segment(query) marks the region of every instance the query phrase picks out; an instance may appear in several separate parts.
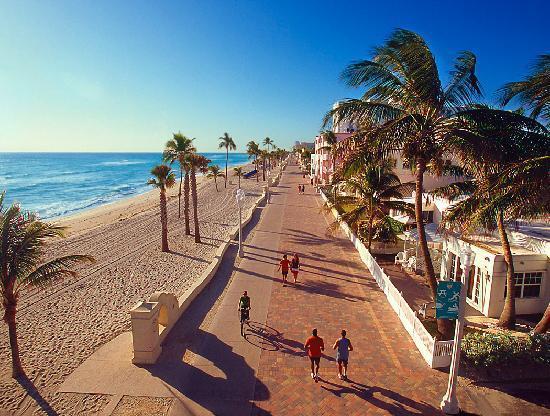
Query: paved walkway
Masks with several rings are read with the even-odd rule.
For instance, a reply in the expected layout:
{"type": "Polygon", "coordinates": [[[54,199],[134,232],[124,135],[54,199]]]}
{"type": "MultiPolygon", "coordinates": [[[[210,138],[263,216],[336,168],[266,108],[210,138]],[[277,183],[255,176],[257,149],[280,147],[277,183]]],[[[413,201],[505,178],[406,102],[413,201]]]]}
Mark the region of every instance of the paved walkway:
{"type": "MultiPolygon", "coordinates": [[[[322,211],[319,197],[308,184],[306,195],[298,195],[298,183],[307,183],[295,166],[289,166],[280,184],[273,192],[270,205],[264,208],[258,224],[246,240],[245,257],[235,264],[226,262],[219,273],[232,277],[229,285],[223,289],[221,280],[208,289],[203,301],[180,320],[165,343],[160,362],[149,370],[162,380],[176,398],[170,411],[171,415],[213,414],[218,415],[378,415],[440,415],[439,403],[446,389],[447,373],[429,369],[349,241],[341,236],[326,236],[326,229],[332,217],[322,211]],[[318,385],[309,376],[309,361],[303,352],[302,345],[313,327],[317,327],[326,347],[318,385]],[[339,381],[331,347],[342,328],[346,329],[355,348],[350,357],[349,381],[339,381]],[[300,253],[303,265],[298,285],[282,286],[276,267],[282,253],[300,253]],[[245,288],[252,297],[251,326],[245,339],[240,336],[236,302],[245,288]]],[[[475,414],[504,414],[486,403],[480,410],[480,401],[470,389],[460,388],[459,398],[463,408],[475,414]]]]}

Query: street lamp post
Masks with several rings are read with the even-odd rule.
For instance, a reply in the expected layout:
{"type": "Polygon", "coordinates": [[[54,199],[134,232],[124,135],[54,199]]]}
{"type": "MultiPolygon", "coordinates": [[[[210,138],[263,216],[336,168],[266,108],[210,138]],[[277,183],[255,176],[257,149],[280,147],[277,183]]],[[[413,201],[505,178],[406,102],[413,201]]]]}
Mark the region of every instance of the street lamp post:
{"type": "Polygon", "coordinates": [[[239,241],[238,239],[239,248],[238,253],[239,257],[243,257],[242,238],[242,206],[246,195],[244,191],[240,187],[236,192],[236,199],[239,210],[239,241]]]}
{"type": "Polygon", "coordinates": [[[270,196],[269,181],[270,183],[270,171],[268,168],[267,173],[267,191],[266,200],[266,204],[269,204],[270,196]]]}
{"type": "Polygon", "coordinates": [[[460,293],[458,317],[456,321],[454,341],[452,357],[449,376],[448,387],[447,391],[440,404],[441,409],[444,413],[454,415],[459,414],[460,410],[458,400],[456,394],[456,388],[458,372],[460,362],[461,348],[461,344],[463,332],[464,320],[464,314],[466,299],[466,284],[469,274],[470,268],[473,263],[475,255],[468,244],[461,251],[460,256],[463,273],[461,278],[462,282],[460,293]]]}

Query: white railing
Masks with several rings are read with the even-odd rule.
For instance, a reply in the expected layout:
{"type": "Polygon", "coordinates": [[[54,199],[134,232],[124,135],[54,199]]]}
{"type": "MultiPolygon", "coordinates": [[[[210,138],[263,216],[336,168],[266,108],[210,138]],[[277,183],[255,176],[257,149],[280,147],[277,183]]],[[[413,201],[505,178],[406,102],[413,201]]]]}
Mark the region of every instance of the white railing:
{"type": "MultiPolygon", "coordinates": [[[[409,305],[388,277],[362,242],[349,227],[347,223],[340,221],[340,216],[335,208],[332,206],[332,212],[335,217],[340,223],[340,227],[356,248],[362,260],[369,270],[375,280],[386,296],[390,305],[401,321],[405,329],[410,335],[421,354],[431,368],[437,368],[449,366],[453,347],[453,341],[437,341],[432,337],[419,319],[416,312],[412,310],[409,305]]],[[[329,200],[321,189],[320,193],[323,200],[330,205],[329,200]]]]}

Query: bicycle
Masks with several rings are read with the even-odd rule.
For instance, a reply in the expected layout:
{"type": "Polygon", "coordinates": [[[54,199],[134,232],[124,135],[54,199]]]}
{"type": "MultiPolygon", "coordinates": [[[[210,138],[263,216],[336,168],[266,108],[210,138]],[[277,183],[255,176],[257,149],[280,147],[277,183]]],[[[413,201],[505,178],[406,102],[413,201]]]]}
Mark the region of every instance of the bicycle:
{"type": "Polygon", "coordinates": [[[240,330],[241,336],[245,337],[244,329],[244,325],[245,321],[248,325],[249,319],[249,313],[250,307],[247,308],[241,308],[239,309],[240,315],[240,330]]]}

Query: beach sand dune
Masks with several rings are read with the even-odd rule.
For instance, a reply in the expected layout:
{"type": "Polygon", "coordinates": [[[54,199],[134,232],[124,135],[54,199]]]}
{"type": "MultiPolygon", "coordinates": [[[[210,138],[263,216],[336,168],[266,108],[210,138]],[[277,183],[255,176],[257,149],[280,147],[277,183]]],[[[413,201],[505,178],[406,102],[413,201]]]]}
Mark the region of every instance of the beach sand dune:
{"type": "MultiPolygon", "coordinates": [[[[129,310],[136,302],[148,298],[155,290],[164,290],[180,294],[188,288],[214,258],[215,250],[238,223],[238,213],[234,195],[236,188],[236,178],[231,178],[233,183],[226,189],[218,184],[219,192],[215,190],[213,182],[203,180],[199,188],[199,214],[203,244],[194,244],[194,237],[185,235],[183,218],[177,219],[177,187],[169,191],[169,231],[170,253],[160,252],[160,224],[157,191],[65,219],[61,223],[72,227],[69,236],[50,245],[49,253],[56,256],[73,253],[90,254],[96,258],[97,263],[80,268],[77,278],[65,279],[44,290],[24,294],[21,299],[18,314],[18,330],[22,360],[28,375],[46,402],[59,414],[95,414],[109,401],[109,397],[55,393],[56,389],[71,372],[100,346],[130,328],[129,310]]],[[[17,414],[42,414],[46,405],[41,406],[16,382],[11,379],[11,371],[7,327],[3,323],[0,327],[0,414],[4,411],[17,414]]],[[[249,210],[261,193],[262,182],[251,179],[242,181],[242,187],[246,192],[245,210],[249,210]]]]}

